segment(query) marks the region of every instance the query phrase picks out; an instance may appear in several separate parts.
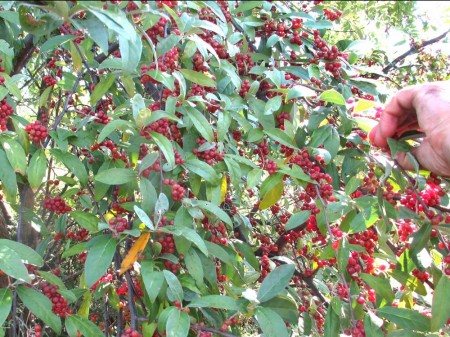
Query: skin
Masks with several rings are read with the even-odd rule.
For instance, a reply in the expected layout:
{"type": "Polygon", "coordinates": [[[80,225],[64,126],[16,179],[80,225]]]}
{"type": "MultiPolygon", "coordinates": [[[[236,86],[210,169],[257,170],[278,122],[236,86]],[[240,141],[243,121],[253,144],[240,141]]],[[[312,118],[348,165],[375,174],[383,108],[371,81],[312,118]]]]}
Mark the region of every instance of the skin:
{"type": "MultiPolygon", "coordinates": [[[[371,130],[369,137],[372,144],[379,147],[387,149],[387,138],[396,138],[407,131],[416,130],[424,132],[425,136],[420,144],[411,151],[422,167],[438,175],[449,177],[450,173],[450,81],[445,81],[407,87],[398,92],[385,107],[378,124],[371,130]]],[[[404,169],[413,170],[413,167],[405,153],[399,153],[396,158],[399,163],[404,169]]]]}

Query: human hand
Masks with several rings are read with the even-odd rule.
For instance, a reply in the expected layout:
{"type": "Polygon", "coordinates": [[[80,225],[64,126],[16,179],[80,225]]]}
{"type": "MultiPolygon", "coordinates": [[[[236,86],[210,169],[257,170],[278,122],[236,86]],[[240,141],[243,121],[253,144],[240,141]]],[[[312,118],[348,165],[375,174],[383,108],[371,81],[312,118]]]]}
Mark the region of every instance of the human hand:
{"type": "MultiPolygon", "coordinates": [[[[372,144],[387,149],[387,138],[395,138],[407,131],[416,130],[424,131],[425,135],[419,146],[412,149],[412,153],[423,168],[442,176],[450,176],[450,81],[444,81],[408,87],[398,92],[385,107],[381,115],[379,124],[374,127],[369,134],[369,138],[372,144]]],[[[405,153],[399,153],[396,158],[398,162],[404,169],[412,170],[413,166],[405,153]]]]}

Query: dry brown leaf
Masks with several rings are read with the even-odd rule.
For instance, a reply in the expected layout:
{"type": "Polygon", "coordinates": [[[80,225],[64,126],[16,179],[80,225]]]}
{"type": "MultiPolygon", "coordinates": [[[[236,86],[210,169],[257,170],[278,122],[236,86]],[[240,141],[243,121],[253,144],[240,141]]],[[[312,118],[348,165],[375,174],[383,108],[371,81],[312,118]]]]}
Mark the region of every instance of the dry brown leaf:
{"type": "Polygon", "coordinates": [[[140,254],[144,249],[149,240],[150,236],[150,232],[145,232],[139,237],[133,245],[124,259],[121,264],[121,269],[120,267],[119,275],[121,275],[131,268],[131,267],[137,260],[140,254]]]}

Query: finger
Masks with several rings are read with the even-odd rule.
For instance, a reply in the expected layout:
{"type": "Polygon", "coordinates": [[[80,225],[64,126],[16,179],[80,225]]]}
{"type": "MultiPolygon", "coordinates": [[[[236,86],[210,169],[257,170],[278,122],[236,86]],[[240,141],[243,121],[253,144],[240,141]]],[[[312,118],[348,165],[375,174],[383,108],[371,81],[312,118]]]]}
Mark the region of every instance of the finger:
{"type": "Polygon", "coordinates": [[[369,134],[370,141],[376,146],[383,147],[383,148],[387,147],[387,139],[403,133],[410,130],[414,130],[418,128],[417,118],[414,100],[417,94],[417,87],[412,86],[404,89],[398,92],[385,107],[383,112],[381,115],[379,124],[373,128],[369,134]]]}

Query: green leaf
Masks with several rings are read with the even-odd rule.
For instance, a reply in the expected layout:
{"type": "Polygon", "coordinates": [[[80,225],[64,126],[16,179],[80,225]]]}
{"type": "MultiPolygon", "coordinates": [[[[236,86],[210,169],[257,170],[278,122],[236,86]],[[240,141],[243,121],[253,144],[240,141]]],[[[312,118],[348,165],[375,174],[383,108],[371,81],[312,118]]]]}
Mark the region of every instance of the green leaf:
{"type": "Polygon", "coordinates": [[[437,331],[444,326],[447,321],[450,317],[450,282],[449,278],[443,275],[435,288],[432,303],[431,331],[437,331]]]}
{"type": "Polygon", "coordinates": [[[146,213],[146,212],[142,210],[142,209],[135,205],[134,208],[134,210],[139,218],[144,224],[147,227],[152,230],[154,230],[155,229],[153,223],[150,218],[146,213]]]}
{"type": "Polygon", "coordinates": [[[333,304],[335,303],[331,302],[330,306],[327,310],[326,316],[325,317],[324,332],[324,336],[331,337],[339,337],[340,335],[340,318],[338,314],[335,312],[337,311],[333,304]]]}
{"type": "Polygon", "coordinates": [[[280,143],[281,144],[294,149],[298,149],[294,142],[283,130],[276,128],[266,128],[266,129],[262,131],[272,139],[280,143]]]}
{"type": "Polygon", "coordinates": [[[92,238],[89,243],[90,247],[87,256],[85,264],[85,278],[86,284],[89,288],[102,276],[106,273],[111,264],[112,259],[116,250],[117,240],[110,235],[106,234],[92,238]]]}
{"type": "Polygon", "coordinates": [[[192,23],[192,27],[200,28],[208,30],[214,32],[218,35],[224,37],[225,37],[224,31],[223,28],[222,28],[211,22],[206,20],[193,20],[192,23]]]}
{"type": "Polygon", "coordinates": [[[17,184],[16,175],[14,170],[9,162],[7,157],[3,149],[0,149],[0,179],[2,182],[3,191],[5,192],[8,201],[15,201],[17,193],[17,184]]]}
{"type": "Polygon", "coordinates": [[[2,140],[2,145],[8,159],[13,169],[20,174],[25,175],[27,168],[27,161],[25,152],[23,148],[20,143],[12,139],[6,138],[2,140]]]}
{"type": "Polygon", "coordinates": [[[105,125],[99,134],[97,142],[99,143],[103,141],[107,137],[116,129],[122,130],[131,129],[131,125],[132,124],[127,121],[119,119],[117,119],[112,121],[105,125]]]}
{"type": "Polygon", "coordinates": [[[380,309],[376,310],[377,315],[389,320],[394,323],[401,327],[425,332],[430,331],[431,325],[431,319],[428,317],[419,313],[419,312],[411,309],[386,306],[380,309]]]}
{"type": "Polygon", "coordinates": [[[391,288],[389,280],[380,276],[377,277],[373,275],[367,274],[363,273],[365,274],[361,274],[361,278],[372,288],[376,291],[376,293],[384,298],[389,303],[390,303],[394,300],[395,296],[391,288]]]}
{"type": "Polygon", "coordinates": [[[207,201],[202,200],[198,200],[197,203],[198,207],[209,212],[214,215],[226,224],[230,226],[232,226],[232,221],[228,214],[219,207],[212,203],[207,201]]]}
{"type": "Polygon", "coordinates": [[[304,26],[309,28],[316,29],[328,29],[333,27],[333,23],[327,20],[320,20],[316,21],[308,20],[304,22],[304,26]]]}
{"type": "Polygon", "coordinates": [[[262,283],[258,292],[257,297],[260,302],[264,302],[274,297],[279,294],[288,286],[291,279],[293,275],[296,267],[292,264],[285,264],[276,268],[269,273],[262,283]]]}
{"type": "Polygon", "coordinates": [[[0,288],[0,327],[2,326],[9,314],[11,309],[12,303],[12,291],[8,288],[0,288]]]}
{"type": "Polygon", "coordinates": [[[312,213],[308,210],[304,210],[293,214],[289,219],[285,226],[285,230],[288,231],[296,228],[301,225],[306,221],[308,220],[311,214],[312,213]]]}
{"type": "Polygon", "coordinates": [[[59,290],[63,290],[67,288],[66,287],[64,283],[54,274],[50,272],[40,271],[39,270],[39,274],[40,276],[51,284],[58,286],[59,290]]]}
{"type": "Polygon", "coordinates": [[[30,162],[28,170],[28,179],[30,186],[34,192],[38,189],[44,179],[47,168],[47,162],[44,150],[39,148],[33,155],[30,162]]]}
{"type": "Polygon", "coordinates": [[[166,159],[170,169],[174,168],[175,166],[175,159],[173,147],[171,141],[164,136],[156,132],[152,131],[149,132],[149,133],[156,144],[163,153],[165,158],[166,159]]]}
{"type": "Polygon", "coordinates": [[[87,242],[81,242],[81,243],[73,245],[73,246],[65,250],[62,255],[62,258],[65,258],[73,256],[85,251],[89,249],[88,248],[87,242]]]}
{"type": "Polygon", "coordinates": [[[102,336],[103,332],[99,328],[99,327],[88,319],[77,315],[68,315],[65,321],[65,325],[70,337],[75,337],[79,336],[76,330],[79,330],[83,336],[88,337],[95,337],[102,336]]]}
{"type": "Polygon", "coordinates": [[[34,250],[28,246],[19,242],[6,239],[0,239],[0,247],[7,247],[15,251],[24,263],[25,263],[40,267],[44,265],[44,261],[40,255],[34,250]]]}
{"type": "Polygon", "coordinates": [[[183,109],[191,120],[194,126],[201,135],[208,142],[214,142],[214,133],[211,124],[201,112],[196,109],[192,107],[186,107],[183,109]]]}
{"type": "Polygon", "coordinates": [[[196,83],[203,86],[210,87],[214,87],[216,86],[216,82],[212,79],[204,74],[193,70],[185,69],[180,69],[179,72],[188,80],[194,83],[196,83]]]}
{"type": "Polygon", "coordinates": [[[366,315],[364,321],[364,326],[366,334],[366,337],[383,337],[384,335],[381,329],[381,328],[383,324],[383,320],[376,316],[376,315],[369,311],[366,315]]]}
{"type": "Polygon", "coordinates": [[[159,271],[153,271],[153,266],[152,262],[148,261],[143,261],[141,265],[141,274],[143,279],[144,285],[150,300],[153,304],[157,297],[164,283],[165,278],[163,272],[159,271]]]}
{"type": "Polygon", "coordinates": [[[203,282],[204,274],[201,260],[195,249],[192,246],[186,253],[184,256],[184,260],[186,265],[186,267],[189,273],[195,280],[197,284],[202,284],[203,282]]]}
{"type": "Polygon", "coordinates": [[[106,75],[106,76],[101,78],[100,82],[96,84],[94,89],[92,93],[91,94],[90,101],[91,105],[95,105],[110,88],[114,83],[116,79],[115,74],[111,72],[106,75]]]}
{"type": "Polygon", "coordinates": [[[174,81],[174,77],[169,75],[169,74],[162,72],[156,69],[153,69],[148,71],[145,73],[155,80],[162,83],[165,86],[170,90],[173,91],[175,90],[174,81]]]}
{"type": "Polygon", "coordinates": [[[37,317],[46,323],[57,335],[61,335],[61,319],[56,315],[52,311],[52,303],[46,296],[32,288],[30,288],[23,286],[18,286],[16,290],[19,297],[27,308],[37,317]]]}
{"type": "Polygon", "coordinates": [[[392,138],[387,138],[387,142],[389,146],[391,152],[391,156],[394,157],[396,156],[397,152],[408,152],[410,151],[412,147],[405,141],[399,141],[392,138]]]}
{"type": "Polygon", "coordinates": [[[10,248],[6,246],[0,246],[0,270],[1,270],[8,275],[18,280],[31,283],[31,279],[28,273],[27,269],[23,263],[20,257],[15,251],[10,248]]]}
{"type": "Polygon", "coordinates": [[[300,97],[312,97],[317,96],[317,92],[309,88],[299,85],[297,85],[289,89],[285,99],[286,102],[292,99],[294,99],[300,97]]]}
{"type": "Polygon", "coordinates": [[[116,185],[125,184],[133,181],[137,179],[136,172],[130,169],[120,168],[112,168],[100,172],[95,176],[95,180],[108,185],[116,185]]]}
{"type": "Polygon", "coordinates": [[[183,237],[197,246],[204,255],[208,256],[208,251],[204,241],[201,237],[197,232],[197,231],[191,228],[187,227],[171,227],[167,226],[166,228],[170,230],[173,235],[183,237]]]}
{"type": "Polygon", "coordinates": [[[163,270],[163,273],[167,283],[175,299],[182,303],[184,297],[184,293],[181,284],[176,275],[175,275],[171,272],[167,270],[163,270]]]}
{"type": "Polygon", "coordinates": [[[222,295],[207,295],[193,299],[187,307],[191,307],[200,308],[205,307],[235,311],[239,310],[237,305],[236,300],[231,297],[222,295]]]}
{"type": "Polygon", "coordinates": [[[232,12],[234,13],[238,13],[245,12],[257,7],[261,7],[263,2],[261,1],[244,1],[246,2],[241,2],[238,7],[233,9],[232,12]]]}
{"type": "Polygon", "coordinates": [[[432,230],[432,227],[430,223],[424,223],[420,229],[411,235],[412,237],[412,242],[411,242],[409,250],[410,256],[414,256],[420,253],[426,246],[429,243],[430,239],[430,234],[432,230]]]}
{"type": "Polygon", "coordinates": [[[88,180],[88,175],[85,167],[81,161],[78,157],[68,152],[64,152],[58,149],[54,148],[49,151],[58,161],[62,163],[78,178],[80,182],[83,186],[87,184],[88,180]]]}
{"type": "Polygon", "coordinates": [[[94,233],[98,231],[98,223],[101,221],[95,215],[87,212],[81,211],[72,211],[70,214],[71,216],[81,227],[86,229],[92,233],[94,233]]]}
{"type": "Polygon", "coordinates": [[[347,103],[346,102],[343,96],[338,92],[336,90],[331,89],[329,90],[323,91],[319,97],[319,99],[324,101],[326,102],[333,103],[339,105],[344,105],[347,103]]]}
{"type": "Polygon", "coordinates": [[[66,42],[75,38],[77,37],[73,35],[59,35],[50,38],[45,41],[40,48],[39,47],[41,53],[44,53],[53,49],[60,46],[66,42]]]}
{"type": "Polygon", "coordinates": [[[255,310],[255,316],[258,323],[261,328],[264,337],[288,337],[289,335],[285,324],[282,318],[273,310],[269,308],[263,307],[257,307],[255,310]]]}
{"type": "Polygon", "coordinates": [[[205,241],[209,254],[210,257],[214,257],[228,264],[232,265],[236,262],[235,261],[234,257],[229,254],[223,247],[222,249],[222,245],[216,244],[209,241],[205,241]]]}
{"type": "Polygon", "coordinates": [[[198,175],[204,179],[206,181],[212,184],[216,184],[216,185],[220,183],[220,175],[209,165],[203,161],[196,159],[190,159],[192,160],[187,160],[183,165],[184,168],[189,171],[198,175]]]}
{"type": "Polygon", "coordinates": [[[341,273],[345,273],[347,265],[350,254],[350,250],[348,242],[349,241],[345,238],[344,238],[340,240],[340,241],[338,249],[338,268],[341,273]]]}
{"type": "Polygon", "coordinates": [[[190,319],[188,314],[179,310],[173,310],[169,315],[166,325],[166,337],[187,337],[189,332],[190,326],[190,319]]]}
{"type": "Polygon", "coordinates": [[[292,324],[298,324],[298,308],[295,302],[287,296],[279,295],[263,303],[264,308],[269,308],[273,310],[280,315],[283,320],[292,324]]]}

